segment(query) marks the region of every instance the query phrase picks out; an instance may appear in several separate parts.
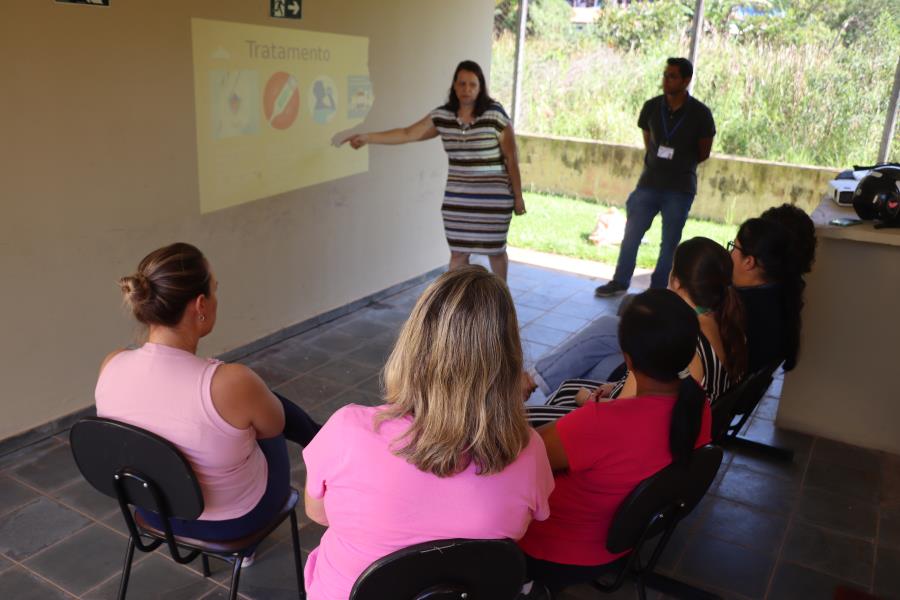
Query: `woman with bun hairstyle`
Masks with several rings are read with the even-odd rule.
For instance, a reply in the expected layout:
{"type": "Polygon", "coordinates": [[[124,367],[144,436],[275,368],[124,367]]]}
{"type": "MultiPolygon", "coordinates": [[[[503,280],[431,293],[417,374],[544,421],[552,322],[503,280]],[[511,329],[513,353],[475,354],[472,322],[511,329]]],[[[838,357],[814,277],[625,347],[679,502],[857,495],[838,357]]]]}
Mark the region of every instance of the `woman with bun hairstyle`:
{"type": "MultiPolygon", "coordinates": [[[[239,538],[259,529],[280,509],[290,491],[290,465],[284,438],[305,446],[320,428],[297,406],[271,392],[266,385],[249,367],[196,356],[199,339],[209,334],[216,324],[218,283],[207,260],[197,248],[187,243],[176,243],[151,252],[139,264],[136,272],[119,281],[127,305],[138,322],[148,327],[147,342],[137,348],[115,350],[103,360],[95,392],[97,415],[143,428],[172,442],[185,456],[197,476],[204,499],[204,511],[196,521],[171,520],[175,534],[213,541],[239,538]]],[[[162,526],[157,514],[142,511],[142,515],[153,525],[162,526]]]]}
{"type": "Polygon", "coordinates": [[[695,448],[710,442],[711,412],[703,390],[689,373],[701,329],[696,312],[673,291],[652,289],[636,296],[624,311],[618,327],[626,364],[636,383],[634,396],[590,402],[540,429],[557,485],[550,497],[550,518],[541,522],[534,521],[519,543],[526,556],[529,577],[538,583],[530,589],[527,598],[548,598],[544,585],[554,593],[568,585],[591,580],[619,567],[615,562],[628,553],[614,554],[605,548],[608,529],[620,504],[640,482],[674,462],[687,462],[695,448]]]}

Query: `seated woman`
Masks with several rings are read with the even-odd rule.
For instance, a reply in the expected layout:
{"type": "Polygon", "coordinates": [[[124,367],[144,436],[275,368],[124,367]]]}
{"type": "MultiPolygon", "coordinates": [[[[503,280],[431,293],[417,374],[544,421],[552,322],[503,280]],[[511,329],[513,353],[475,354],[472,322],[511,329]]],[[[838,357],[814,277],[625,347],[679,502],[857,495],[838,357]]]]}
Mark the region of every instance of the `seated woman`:
{"type": "Polygon", "coordinates": [[[540,429],[556,479],[556,486],[550,497],[550,518],[542,522],[533,522],[519,544],[526,555],[529,577],[539,583],[527,597],[544,598],[543,585],[554,592],[568,585],[588,581],[606,573],[622,555],[612,554],[606,549],[606,536],[615,513],[624,498],[643,480],[675,461],[687,461],[693,449],[710,442],[711,412],[703,391],[690,374],[689,365],[694,359],[700,325],[694,311],[673,291],[652,289],[636,296],[623,313],[618,330],[626,363],[636,382],[634,396],[591,402],[540,429]]]}
{"type": "MultiPolygon", "coordinates": [[[[708,238],[696,237],[679,244],[675,253],[669,286],[699,317],[700,331],[696,341],[696,352],[690,366],[690,373],[703,387],[712,403],[747,371],[747,352],[743,327],[744,318],[740,300],[732,284],[733,263],[724,248],[708,238]]],[[[585,402],[592,391],[596,397],[615,397],[634,394],[634,376],[627,376],[618,382],[604,384],[586,379],[572,379],[563,382],[544,406],[527,406],[529,422],[535,426],[559,418],[585,402]]]]}
{"type": "Polygon", "coordinates": [[[810,243],[808,236],[787,228],[775,217],[749,219],[741,225],[734,242],[729,243],[734,272],[732,278],[743,303],[746,317],[745,327],[748,345],[748,372],[754,372],[764,367],[778,366],[783,360],[785,370],[789,371],[796,365],[799,349],[804,283],[802,273],[809,270],[813,257],[815,242],[810,243]]]}
{"type": "Polygon", "coordinates": [[[546,519],[553,478],[541,438],[526,423],[520,396],[519,376],[523,365],[515,308],[504,281],[479,266],[464,266],[441,275],[419,298],[384,369],[386,404],[378,407],[349,405],[335,412],[303,454],[307,468],[306,507],[309,518],[328,527],[306,564],[306,582],[310,597],[319,600],[346,600],[357,577],[375,560],[397,550],[418,543],[441,538],[521,538],[532,519],[546,519]]]}
{"type": "MultiPolygon", "coordinates": [[[[97,415],[146,429],[172,442],[186,456],[198,479],[204,499],[204,510],[197,521],[172,520],[173,531],[178,535],[214,541],[241,538],[259,529],[276,515],[290,492],[290,466],[284,437],[305,446],[320,428],[299,407],[273,394],[253,371],[244,366],[196,356],[199,339],[209,334],[217,322],[217,281],[206,259],[195,246],[177,242],[148,254],[139,264],[136,273],[119,281],[126,302],[138,321],[149,328],[147,342],[133,350],[117,350],[105,357],[95,391],[97,415]]],[[[141,512],[152,525],[162,526],[157,514],[141,512]]],[[[253,560],[245,558],[245,566],[253,560]]]]}

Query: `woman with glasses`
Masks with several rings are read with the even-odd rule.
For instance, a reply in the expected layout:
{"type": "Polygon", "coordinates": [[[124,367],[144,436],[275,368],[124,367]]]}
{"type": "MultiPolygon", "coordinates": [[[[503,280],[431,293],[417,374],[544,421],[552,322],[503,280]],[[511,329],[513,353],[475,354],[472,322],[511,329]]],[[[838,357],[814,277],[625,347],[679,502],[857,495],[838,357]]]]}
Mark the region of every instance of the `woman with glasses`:
{"type": "Polygon", "coordinates": [[[728,244],[733,264],[733,281],[745,308],[749,372],[784,363],[784,370],[789,371],[796,365],[799,349],[804,283],[802,274],[810,269],[814,258],[815,240],[814,230],[806,226],[805,221],[792,211],[785,212],[782,206],[780,210],[771,209],[760,218],[749,219],[742,224],[734,241],[728,244]]]}

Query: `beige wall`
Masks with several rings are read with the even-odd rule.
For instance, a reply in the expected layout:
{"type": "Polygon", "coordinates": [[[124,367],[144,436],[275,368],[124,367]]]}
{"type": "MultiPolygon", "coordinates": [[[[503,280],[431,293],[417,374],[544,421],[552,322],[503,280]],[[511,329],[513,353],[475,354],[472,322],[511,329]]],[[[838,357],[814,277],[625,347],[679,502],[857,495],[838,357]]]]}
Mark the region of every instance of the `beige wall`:
{"type": "MultiPolygon", "coordinates": [[[[768,162],[715,154],[698,168],[698,192],[691,211],[692,216],[725,223],[738,223],[761,212],[769,207],[787,202],[811,212],[829,189],[827,183],[837,174],[837,170],[768,162]]],[[[575,139],[519,135],[518,139],[523,181],[527,189],[571,196],[596,199],[609,204],[623,206],[629,194],[634,188],[642,171],[644,150],[639,147],[575,139]]]]}
{"type": "Polygon", "coordinates": [[[377,129],[409,124],[443,101],[455,63],[467,57],[489,64],[493,4],[492,0],[304,2],[304,19],[297,24],[267,18],[268,0],[113,0],[111,9],[60,5],[50,1],[6,0],[0,20],[0,191],[3,211],[0,220],[0,384],[0,440],[91,404],[96,369],[104,353],[133,340],[135,328],[121,310],[115,281],[151,249],[176,240],[192,241],[207,253],[221,282],[219,325],[200,350],[215,355],[437,267],[448,258],[438,214],[447,161],[438,142],[371,149],[370,172],[205,215],[199,212],[189,18],[197,17],[365,36],[370,37],[370,71],[377,100],[364,127],[377,129]]]}

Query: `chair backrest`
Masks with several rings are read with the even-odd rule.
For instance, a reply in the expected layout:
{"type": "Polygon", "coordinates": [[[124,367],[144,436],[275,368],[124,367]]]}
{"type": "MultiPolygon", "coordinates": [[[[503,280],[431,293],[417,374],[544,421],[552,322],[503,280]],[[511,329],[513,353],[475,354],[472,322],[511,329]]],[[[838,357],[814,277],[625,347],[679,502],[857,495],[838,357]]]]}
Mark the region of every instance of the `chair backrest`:
{"type": "Polygon", "coordinates": [[[776,366],[767,366],[747,376],[718,398],[712,406],[712,438],[714,442],[720,441],[730,433],[736,434],[741,427],[763,397],[772,381],[772,377],[776,366]],[[743,417],[736,426],[732,427],[733,420],[739,416],[743,417]]]}
{"type": "Polygon", "coordinates": [[[466,539],[449,539],[427,542],[402,549],[377,560],[362,573],[355,583],[349,600],[381,600],[388,598],[399,600],[511,600],[517,597],[525,578],[525,562],[523,554],[515,543],[507,539],[476,540],[466,539]]]}
{"type": "Polygon", "coordinates": [[[87,481],[100,492],[113,498],[118,498],[117,487],[123,491],[125,502],[152,511],[187,520],[196,519],[204,510],[203,499],[199,484],[190,465],[174,445],[153,433],[121,422],[95,417],[87,417],[77,422],[70,431],[70,444],[77,466],[87,481]],[[163,506],[158,506],[154,491],[160,495],[163,506]]]}
{"type": "Polygon", "coordinates": [[[723,450],[716,446],[708,445],[695,450],[687,464],[671,464],[639,484],[625,499],[617,510],[609,530],[606,544],[609,551],[615,553],[623,552],[636,547],[643,541],[653,537],[674,525],[697,505],[713,482],[723,457],[723,450]]]}

